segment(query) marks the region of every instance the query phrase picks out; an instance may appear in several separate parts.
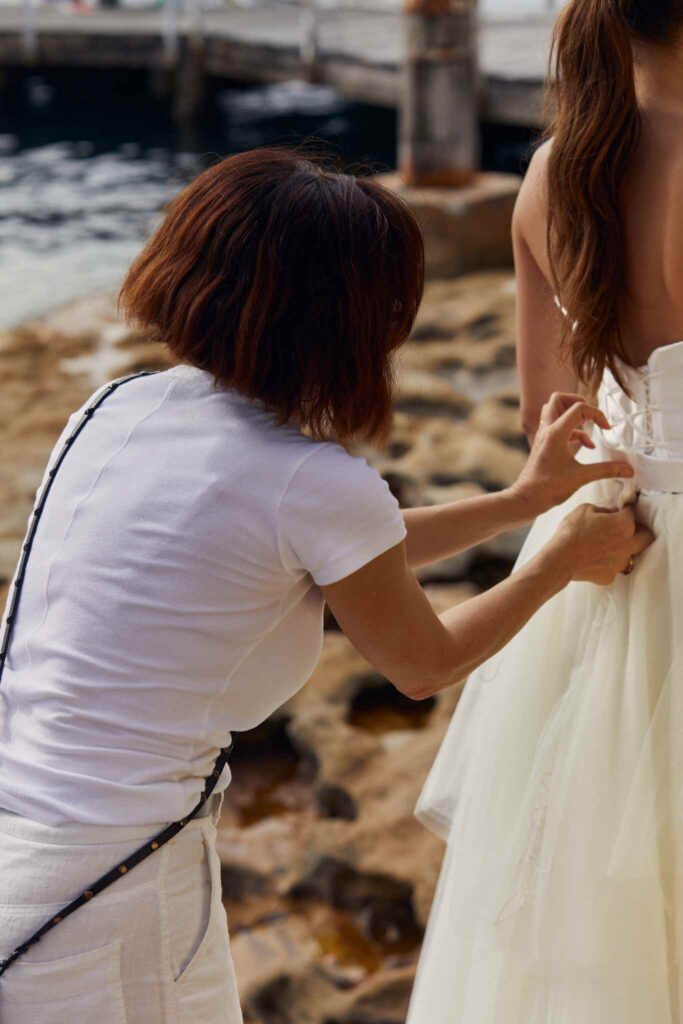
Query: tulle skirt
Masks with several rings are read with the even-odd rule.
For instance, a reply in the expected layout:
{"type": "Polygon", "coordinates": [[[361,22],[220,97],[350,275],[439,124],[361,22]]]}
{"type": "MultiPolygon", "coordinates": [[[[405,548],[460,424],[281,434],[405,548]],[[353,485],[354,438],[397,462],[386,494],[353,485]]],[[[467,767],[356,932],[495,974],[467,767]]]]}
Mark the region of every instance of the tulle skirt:
{"type": "MultiPolygon", "coordinates": [[[[407,1024],[679,1024],[683,1019],[680,960],[683,945],[683,495],[640,495],[636,514],[658,537],[630,576],[620,576],[609,589],[575,582],[546,604],[515,639],[470,679],[418,804],[417,816],[448,842],[432,910],[407,1024]]],[[[541,517],[530,532],[518,564],[523,564],[552,536],[560,520],[580,501],[614,506],[620,485],[613,483],[586,487],[565,505],[541,517]]]]}

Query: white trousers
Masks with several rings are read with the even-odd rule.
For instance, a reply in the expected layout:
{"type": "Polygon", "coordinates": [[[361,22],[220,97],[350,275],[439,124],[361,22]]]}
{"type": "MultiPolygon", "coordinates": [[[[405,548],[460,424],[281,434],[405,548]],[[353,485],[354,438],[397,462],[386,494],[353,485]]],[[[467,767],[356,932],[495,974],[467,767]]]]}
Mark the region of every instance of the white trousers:
{"type": "MultiPolygon", "coordinates": [[[[0,1022],[8,1024],[243,1024],[221,895],[220,864],[215,846],[217,821],[223,796],[215,796],[206,816],[195,818],[171,841],[72,914],[10,966],[0,980],[0,1022]]],[[[0,812],[0,958],[4,958],[88,885],[139,847],[155,830],[128,827],[71,825],[50,827],[7,812],[0,812]]]]}

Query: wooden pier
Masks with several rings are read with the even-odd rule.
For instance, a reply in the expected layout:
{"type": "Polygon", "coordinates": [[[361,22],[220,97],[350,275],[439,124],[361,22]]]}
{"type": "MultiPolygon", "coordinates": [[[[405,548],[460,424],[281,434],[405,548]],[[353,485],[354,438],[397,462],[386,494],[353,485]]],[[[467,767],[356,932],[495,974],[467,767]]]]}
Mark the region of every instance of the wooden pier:
{"type": "MultiPolygon", "coordinates": [[[[200,64],[200,74],[257,83],[301,79],[332,85],[347,99],[388,107],[399,105],[405,38],[402,16],[398,11],[326,10],[272,3],[249,7],[230,6],[223,10],[206,11],[200,22],[184,12],[171,22],[164,12],[101,8],[87,14],[68,13],[44,7],[35,8],[28,19],[20,7],[0,7],[0,68],[9,69],[28,65],[97,68],[165,69],[189,60],[191,81],[193,64],[200,64]]],[[[552,21],[540,18],[521,21],[492,20],[480,24],[478,45],[481,76],[480,117],[496,124],[539,125],[552,21]]]]}

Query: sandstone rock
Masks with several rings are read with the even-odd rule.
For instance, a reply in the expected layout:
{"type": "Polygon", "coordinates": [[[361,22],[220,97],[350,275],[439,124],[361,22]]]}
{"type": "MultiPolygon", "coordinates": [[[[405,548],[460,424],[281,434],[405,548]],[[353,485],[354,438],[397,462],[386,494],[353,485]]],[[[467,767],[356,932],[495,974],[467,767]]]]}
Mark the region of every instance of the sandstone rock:
{"type": "Polygon", "coordinates": [[[232,953],[239,979],[241,998],[247,1008],[255,999],[264,1000],[263,993],[280,979],[313,972],[319,950],[307,927],[305,922],[292,915],[260,927],[231,936],[232,953]]]}
{"type": "Polygon", "coordinates": [[[390,969],[380,975],[371,976],[346,999],[346,1005],[334,1011],[334,1015],[326,1020],[326,1024],[404,1024],[415,974],[413,967],[400,967],[395,969],[390,969]]]}
{"type": "Polygon", "coordinates": [[[443,415],[461,419],[466,418],[470,410],[470,404],[467,397],[455,394],[446,381],[442,381],[430,374],[404,370],[400,377],[397,398],[397,409],[408,412],[415,416],[428,416],[443,415]]]}
{"type": "Polygon", "coordinates": [[[518,175],[481,173],[468,186],[460,188],[419,188],[407,186],[396,172],[381,176],[385,186],[397,192],[408,203],[420,222],[425,239],[427,275],[434,278],[455,276],[483,267],[512,266],[511,227],[512,215],[521,180],[518,175]]]}

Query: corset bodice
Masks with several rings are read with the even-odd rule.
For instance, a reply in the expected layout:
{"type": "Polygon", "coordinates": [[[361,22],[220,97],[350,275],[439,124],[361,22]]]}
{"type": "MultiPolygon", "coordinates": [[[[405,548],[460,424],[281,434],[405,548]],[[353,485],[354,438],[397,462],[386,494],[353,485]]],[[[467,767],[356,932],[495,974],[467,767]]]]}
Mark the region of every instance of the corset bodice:
{"type": "Polygon", "coordinates": [[[599,440],[601,453],[610,458],[626,456],[636,469],[636,488],[644,492],[683,492],[683,341],[655,349],[645,365],[638,368],[624,367],[624,378],[632,394],[626,394],[610,371],[606,371],[599,392],[599,404],[612,425],[612,429],[601,433],[599,440]]]}

